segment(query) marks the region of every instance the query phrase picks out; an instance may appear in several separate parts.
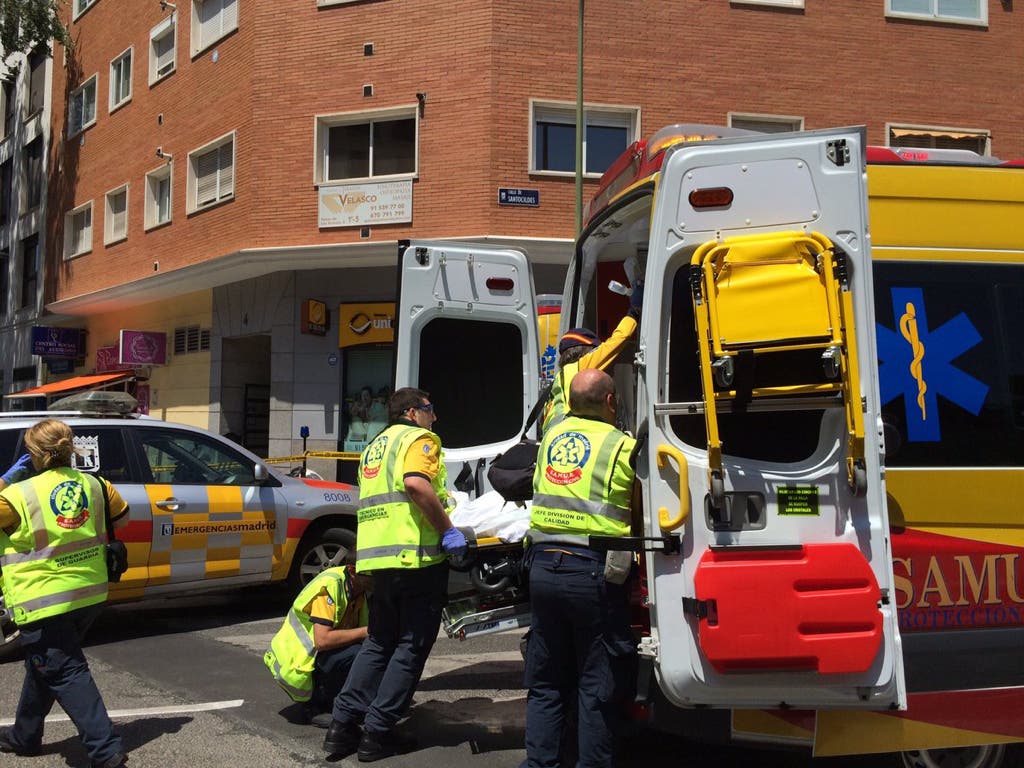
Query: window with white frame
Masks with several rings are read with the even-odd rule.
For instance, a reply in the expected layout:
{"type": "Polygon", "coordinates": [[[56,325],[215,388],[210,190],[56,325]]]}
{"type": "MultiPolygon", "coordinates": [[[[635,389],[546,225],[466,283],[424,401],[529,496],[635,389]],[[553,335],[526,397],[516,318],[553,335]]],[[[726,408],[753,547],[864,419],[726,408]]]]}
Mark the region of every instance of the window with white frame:
{"type": "Polygon", "coordinates": [[[93,203],[90,201],[70,211],[65,215],[64,228],[64,258],[68,259],[88,253],[92,248],[92,219],[93,203]]]}
{"type": "Polygon", "coordinates": [[[126,184],[105,194],[104,244],[108,245],[118,242],[127,238],[128,209],[128,194],[129,188],[126,184]]]}
{"type": "Polygon", "coordinates": [[[754,114],[728,113],[728,126],[765,133],[783,133],[803,130],[803,118],[798,117],[754,114]]]}
{"type": "Polygon", "coordinates": [[[175,15],[173,14],[152,29],[150,33],[149,84],[152,85],[174,72],[176,67],[176,48],[175,15]]]}
{"type": "Polygon", "coordinates": [[[887,16],[976,25],[988,25],[988,0],[886,0],[885,11],[887,16]]]}
{"type": "Polygon", "coordinates": [[[133,49],[129,48],[112,61],[110,67],[110,79],[109,112],[130,101],[132,93],[132,71],[133,49]]]}
{"type": "Polygon", "coordinates": [[[190,213],[234,197],[234,132],[218,139],[203,147],[190,153],[188,157],[188,196],[187,209],[190,213]]]}
{"type": "Polygon", "coordinates": [[[146,174],[146,183],[144,209],[144,226],[147,230],[170,222],[172,218],[172,165],[168,164],[146,174]]]}
{"type": "Polygon", "coordinates": [[[75,20],[89,8],[97,2],[97,0],[74,0],[74,13],[73,15],[75,20]]]}
{"type": "Polygon", "coordinates": [[[983,155],[990,154],[991,133],[983,129],[965,129],[887,124],[888,146],[894,147],[968,150],[983,155]]]}
{"type": "MultiPolygon", "coordinates": [[[[575,173],[576,133],[576,105],[538,102],[534,101],[531,105],[532,142],[530,172],[575,173]]],[[[588,105],[584,109],[584,120],[582,140],[583,173],[593,175],[601,175],[620,154],[636,139],[640,108],[588,105]]]]}
{"type": "Polygon", "coordinates": [[[805,4],[804,0],[730,0],[731,3],[739,5],[761,5],[785,7],[796,8],[804,8],[805,4]]]}
{"type": "Polygon", "coordinates": [[[192,5],[191,49],[193,55],[202,51],[234,30],[238,28],[238,15],[237,0],[193,0],[192,5]]]}
{"type": "Polygon", "coordinates": [[[316,140],[320,161],[317,165],[316,182],[321,183],[401,175],[414,175],[417,170],[417,121],[415,107],[406,109],[368,114],[322,116],[317,119],[316,140]]]}
{"type": "Polygon", "coordinates": [[[96,119],[96,95],[98,76],[94,74],[82,85],[71,92],[68,121],[68,136],[73,136],[81,132],[95,123],[96,119]]]}

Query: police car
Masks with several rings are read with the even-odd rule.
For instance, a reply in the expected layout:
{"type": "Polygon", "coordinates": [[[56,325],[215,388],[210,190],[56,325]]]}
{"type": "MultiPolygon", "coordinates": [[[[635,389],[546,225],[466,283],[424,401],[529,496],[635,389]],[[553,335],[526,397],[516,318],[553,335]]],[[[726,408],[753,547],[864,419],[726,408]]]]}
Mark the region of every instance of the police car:
{"type": "MultiPolygon", "coordinates": [[[[23,436],[27,428],[45,418],[60,418],[75,431],[76,469],[97,474],[111,482],[130,506],[129,522],[116,533],[127,545],[130,566],[118,584],[110,584],[110,601],[191,594],[197,591],[287,581],[294,590],[310,580],[339,550],[354,551],[358,490],[349,485],[310,478],[296,478],[271,467],[246,449],[209,431],[133,413],[135,402],[127,393],[91,392],[84,401],[57,401],[48,412],[0,413],[0,472],[25,452],[23,436]]],[[[0,658],[15,653],[17,633],[0,600],[0,658]]]]}

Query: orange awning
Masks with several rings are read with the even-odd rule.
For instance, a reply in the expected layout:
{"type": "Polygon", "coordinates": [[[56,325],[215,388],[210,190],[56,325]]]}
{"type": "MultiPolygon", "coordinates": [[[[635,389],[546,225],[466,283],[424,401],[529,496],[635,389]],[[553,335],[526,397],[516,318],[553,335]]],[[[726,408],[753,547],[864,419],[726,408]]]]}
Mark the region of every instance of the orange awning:
{"type": "Polygon", "coordinates": [[[5,395],[6,398],[14,398],[53,395],[79,389],[85,389],[101,385],[106,385],[132,378],[134,374],[130,372],[113,373],[89,375],[76,377],[46,384],[37,387],[26,389],[16,393],[5,395]]]}

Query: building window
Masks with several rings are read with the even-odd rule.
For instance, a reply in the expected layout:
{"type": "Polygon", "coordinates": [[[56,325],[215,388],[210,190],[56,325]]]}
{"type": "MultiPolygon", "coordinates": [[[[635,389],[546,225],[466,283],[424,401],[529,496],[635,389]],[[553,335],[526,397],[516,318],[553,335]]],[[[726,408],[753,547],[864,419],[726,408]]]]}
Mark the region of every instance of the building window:
{"type": "Polygon", "coordinates": [[[987,0],[886,0],[886,16],[978,25],[988,25],[988,15],[987,0]]]}
{"type": "Polygon", "coordinates": [[[13,161],[9,159],[0,164],[0,225],[6,225],[11,218],[11,210],[13,187],[13,179],[12,175],[13,161]]]}
{"type": "Polygon", "coordinates": [[[69,259],[90,252],[92,248],[92,200],[65,214],[64,231],[64,258],[69,259]]]}
{"type": "Polygon", "coordinates": [[[172,191],[172,166],[168,164],[146,175],[145,226],[147,230],[170,222],[172,217],[171,195],[172,191]]]}
{"type": "Polygon", "coordinates": [[[728,118],[728,126],[765,133],[782,133],[803,130],[804,118],[796,117],[753,114],[729,113],[728,118]]]}
{"type": "Polygon", "coordinates": [[[24,148],[24,172],[25,206],[26,210],[37,207],[41,203],[44,183],[43,168],[43,143],[41,137],[37,137],[24,148]]]}
{"type": "Polygon", "coordinates": [[[197,54],[236,29],[238,25],[238,17],[237,0],[192,0],[192,24],[191,35],[193,55],[197,54]]]}
{"type": "Polygon", "coordinates": [[[2,128],[3,134],[0,138],[1,140],[13,135],[17,113],[16,92],[15,83],[11,80],[5,80],[2,84],[2,90],[0,90],[0,97],[3,101],[3,121],[2,128]]]}
{"type": "Polygon", "coordinates": [[[34,234],[21,241],[21,263],[22,261],[20,308],[35,308],[37,304],[39,265],[39,234],[34,234]]]}
{"type": "Polygon", "coordinates": [[[0,251],[0,319],[7,316],[9,305],[10,267],[10,261],[8,251],[0,251]]]}
{"type": "Polygon", "coordinates": [[[211,333],[209,329],[203,329],[197,324],[175,328],[173,336],[174,340],[173,345],[174,355],[206,351],[210,350],[210,337],[211,333]]]}
{"type": "Polygon", "coordinates": [[[417,122],[414,109],[398,112],[377,113],[371,118],[365,112],[358,115],[320,117],[317,122],[317,144],[321,161],[318,165],[317,183],[325,182],[415,174],[417,167],[417,122]]]}
{"type": "Polygon", "coordinates": [[[74,0],[74,19],[76,20],[89,8],[97,2],[97,0],[74,0]]]}
{"type": "Polygon", "coordinates": [[[68,133],[69,137],[77,134],[94,124],[96,120],[96,94],[98,75],[93,75],[82,85],[71,92],[68,122],[68,133]]]}
{"type": "Polygon", "coordinates": [[[128,184],[106,193],[105,200],[104,244],[109,245],[127,238],[128,206],[128,184]]]}
{"type": "Polygon", "coordinates": [[[887,124],[888,146],[895,147],[968,150],[981,155],[988,155],[991,151],[991,135],[987,130],[973,129],[939,128],[918,126],[887,124]]]}
{"type": "Polygon", "coordinates": [[[46,64],[48,57],[48,50],[44,47],[38,47],[29,54],[28,62],[30,74],[29,102],[26,117],[31,116],[43,108],[46,96],[46,64]]]}
{"type": "Polygon", "coordinates": [[[173,14],[150,30],[149,85],[152,85],[172,73],[176,67],[176,52],[175,17],[173,14]]]}
{"type": "Polygon", "coordinates": [[[188,194],[187,211],[192,212],[234,197],[234,133],[231,133],[189,154],[188,163],[188,194]]]}
{"type": "Polygon", "coordinates": [[[113,111],[120,106],[130,101],[132,93],[132,69],[133,51],[130,47],[110,63],[110,82],[109,111],[113,111]]]}
{"type": "MultiPolygon", "coordinates": [[[[575,173],[576,133],[576,111],[574,105],[531,102],[532,147],[530,172],[575,173]]],[[[583,151],[583,165],[586,174],[601,175],[635,139],[639,126],[639,108],[629,107],[586,106],[584,110],[583,151]]]]}

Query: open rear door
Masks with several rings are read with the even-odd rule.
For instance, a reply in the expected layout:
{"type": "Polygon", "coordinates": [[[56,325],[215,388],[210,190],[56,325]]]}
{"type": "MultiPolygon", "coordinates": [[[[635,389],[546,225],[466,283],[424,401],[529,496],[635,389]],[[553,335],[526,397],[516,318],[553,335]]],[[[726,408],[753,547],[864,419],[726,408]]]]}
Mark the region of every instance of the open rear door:
{"type": "Polygon", "coordinates": [[[853,128],[679,145],[665,159],[653,209],[641,341],[640,419],[646,418],[649,483],[645,483],[648,535],[681,534],[682,553],[647,556],[653,632],[640,651],[653,663],[661,689],[675,705],[747,708],[877,708],[906,707],[880,444],[880,417],[862,129],[853,128]]]}
{"type": "Polygon", "coordinates": [[[519,440],[528,415],[538,397],[540,356],[535,296],[527,255],[519,250],[463,243],[414,241],[399,247],[399,299],[396,320],[396,387],[414,386],[429,392],[438,417],[435,429],[442,439],[450,483],[474,498],[491,489],[485,475],[491,460],[519,440]]]}

